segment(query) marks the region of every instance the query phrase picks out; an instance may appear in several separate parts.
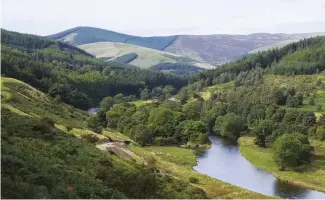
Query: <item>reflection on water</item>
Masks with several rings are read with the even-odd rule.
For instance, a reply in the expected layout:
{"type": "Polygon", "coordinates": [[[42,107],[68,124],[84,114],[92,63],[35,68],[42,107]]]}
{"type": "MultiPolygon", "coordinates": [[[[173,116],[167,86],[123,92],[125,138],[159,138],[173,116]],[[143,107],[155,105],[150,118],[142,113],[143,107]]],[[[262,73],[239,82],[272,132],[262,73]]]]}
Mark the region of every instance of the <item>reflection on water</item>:
{"type": "Polygon", "coordinates": [[[249,190],[268,195],[279,196],[285,198],[300,198],[325,199],[325,193],[300,187],[281,181],[269,173],[255,167],[242,156],[236,144],[227,140],[215,136],[211,136],[210,139],[212,143],[211,148],[207,150],[197,159],[198,163],[194,168],[197,171],[201,173],[249,190]]]}
{"type": "Polygon", "coordinates": [[[100,108],[91,108],[87,111],[89,112],[87,113],[96,114],[99,109],[100,108]]]}

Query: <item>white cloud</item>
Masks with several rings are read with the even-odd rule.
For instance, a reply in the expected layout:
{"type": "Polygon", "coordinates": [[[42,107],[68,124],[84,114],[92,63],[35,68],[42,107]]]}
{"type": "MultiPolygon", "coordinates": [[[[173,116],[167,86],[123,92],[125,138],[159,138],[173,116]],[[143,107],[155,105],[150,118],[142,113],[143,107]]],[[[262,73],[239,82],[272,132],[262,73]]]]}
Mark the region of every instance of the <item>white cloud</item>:
{"type": "Polygon", "coordinates": [[[325,26],[319,26],[319,23],[325,23],[325,11],[324,0],[221,0],[90,0],[6,0],[2,0],[3,5],[2,20],[2,27],[12,30],[37,34],[44,35],[55,33],[70,28],[77,26],[91,26],[138,35],[159,35],[182,34],[211,34],[215,33],[244,34],[255,32],[304,32],[325,31],[325,26]],[[318,27],[314,24],[318,23],[318,27]]]}

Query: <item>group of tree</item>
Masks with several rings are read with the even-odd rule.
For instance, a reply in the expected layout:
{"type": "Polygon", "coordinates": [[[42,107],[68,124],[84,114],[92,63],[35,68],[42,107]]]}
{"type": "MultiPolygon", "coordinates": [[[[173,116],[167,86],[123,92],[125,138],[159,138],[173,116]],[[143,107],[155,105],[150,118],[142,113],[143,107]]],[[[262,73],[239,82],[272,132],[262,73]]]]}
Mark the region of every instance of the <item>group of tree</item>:
{"type": "Polygon", "coordinates": [[[204,71],[191,78],[187,86],[180,89],[176,96],[181,103],[185,106],[190,99],[201,102],[201,107],[196,108],[196,116],[200,116],[201,120],[205,122],[210,133],[215,134],[235,140],[242,135],[248,133],[255,135],[255,144],[264,148],[273,146],[275,160],[281,170],[310,162],[313,149],[309,142],[310,138],[321,140],[325,139],[324,117],[317,121],[314,111],[321,112],[323,107],[319,104],[316,105],[317,91],[325,90],[325,85],[321,79],[315,76],[316,84],[306,84],[305,79],[295,79],[296,82],[276,84],[269,83],[265,84],[265,76],[276,75],[284,75],[290,77],[301,74],[309,75],[320,73],[325,70],[325,37],[314,37],[290,44],[282,48],[278,48],[247,56],[234,62],[228,63],[216,69],[204,71]],[[209,89],[210,95],[209,100],[203,101],[200,93],[210,85],[223,84],[222,88],[209,89]],[[298,108],[304,106],[304,101],[318,109],[307,111],[298,108]]]}
{"type": "MultiPolygon", "coordinates": [[[[164,94],[163,90],[168,90],[168,87],[172,88],[170,94],[176,91],[187,83],[186,77],[156,71],[125,67],[115,67],[96,58],[82,50],[76,47],[43,37],[7,31],[2,29],[1,32],[1,50],[2,76],[12,77],[23,81],[44,92],[49,93],[52,97],[82,109],[86,109],[93,105],[98,104],[104,97],[116,95],[120,93],[124,95],[134,95],[139,98],[142,91],[150,90],[150,97],[153,97],[164,94]]],[[[145,91],[141,96],[145,97],[145,91]]]]}
{"type": "Polygon", "coordinates": [[[137,107],[132,103],[124,102],[112,103],[111,106],[107,107],[107,97],[101,103],[102,107],[96,114],[92,116],[88,122],[88,126],[95,131],[100,132],[100,129],[106,127],[116,129],[125,134],[142,145],[153,145],[188,144],[192,146],[208,143],[208,133],[206,124],[196,113],[196,108],[191,105],[186,105],[182,106],[179,102],[167,100],[163,102],[154,102],[141,105],[137,107]],[[98,130],[97,127],[101,127],[98,130]]]}

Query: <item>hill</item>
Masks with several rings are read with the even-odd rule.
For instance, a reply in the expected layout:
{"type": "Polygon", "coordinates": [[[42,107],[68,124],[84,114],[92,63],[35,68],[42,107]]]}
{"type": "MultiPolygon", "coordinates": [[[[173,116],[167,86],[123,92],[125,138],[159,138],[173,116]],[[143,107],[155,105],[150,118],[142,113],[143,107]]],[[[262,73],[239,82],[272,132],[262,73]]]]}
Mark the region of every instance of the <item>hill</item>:
{"type": "Polygon", "coordinates": [[[182,66],[186,68],[187,65],[192,66],[197,68],[196,71],[200,70],[202,68],[211,69],[216,66],[207,63],[199,62],[190,58],[169,53],[153,49],[129,44],[112,42],[99,42],[87,44],[77,46],[100,59],[105,61],[112,60],[121,63],[125,63],[133,65],[142,68],[150,68],[156,65],[162,65],[168,63],[174,63],[175,65],[182,66]]]}
{"type": "Polygon", "coordinates": [[[15,79],[1,77],[1,140],[1,198],[8,198],[115,198],[230,198],[261,198],[266,197],[199,174],[192,170],[191,166],[196,163],[194,159],[190,161],[185,158],[194,156],[193,150],[173,147],[142,148],[135,143],[129,146],[115,148],[113,153],[100,148],[108,140],[131,140],[119,133],[105,130],[102,136],[87,129],[85,121],[89,119],[89,114],[64,103],[57,101],[27,84],[15,79]],[[171,160],[167,157],[163,157],[153,154],[153,151],[162,151],[177,155],[178,159],[171,160]],[[188,182],[189,176],[197,176],[200,181],[199,185],[188,182]],[[123,150],[128,153],[125,157],[118,152],[123,150]],[[186,167],[182,162],[186,160],[186,167]],[[131,182],[133,187],[128,187],[131,182]]]}
{"type": "Polygon", "coordinates": [[[185,77],[171,74],[129,67],[111,62],[104,62],[96,58],[83,50],[76,47],[47,38],[38,36],[8,31],[1,29],[1,49],[2,75],[22,80],[36,88],[51,95],[52,97],[56,97],[64,102],[79,108],[86,109],[99,102],[103,97],[115,95],[120,93],[124,95],[135,95],[131,98],[136,98],[140,96],[141,90],[145,89],[152,90],[157,87],[171,86],[176,90],[185,85],[187,81],[185,77]]]}
{"type": "Polygon", "coordinates": [[[143,166],[130,160],[115,156],[97,149],[93,143],[103,137],[85,128],[85,121],[90,116],[86,113],[63,103],[58,103],[43,93],[20,81],[9,78],[1,78],[1,119],[2,123],[1,130],[2,134],[1,155],[1,198],[8,198],[137,198],[205,198],[205,192],[183,181],[178,180],[169,176],[153,172],[149,167],[143,166]],[[181,190],[177,191],[171,187],[175,183],[181,190]],[[128,185],[131,181],[135,184],[130,189],[128,185]]]}
{"type": "Polygon", "coordinates": [[[92,27],[78,27],[52,35],[47,36],[76,46],[84,44],[100,42],[109,42],[126,43],[168,52],[175,54],[189,57],[196,60],[213,64],[220,64],[234,60],[241,57],[258,48],[275,44],[280,42],[293,40],[294,41],[317,35],[324,35],[324,33],[289,34],[278,34],[260,33],[245,35],[228,35],[224,34],[206,35],[183,35],[167,36],[147,37],[133,36],[106,30],[92,27]]]}

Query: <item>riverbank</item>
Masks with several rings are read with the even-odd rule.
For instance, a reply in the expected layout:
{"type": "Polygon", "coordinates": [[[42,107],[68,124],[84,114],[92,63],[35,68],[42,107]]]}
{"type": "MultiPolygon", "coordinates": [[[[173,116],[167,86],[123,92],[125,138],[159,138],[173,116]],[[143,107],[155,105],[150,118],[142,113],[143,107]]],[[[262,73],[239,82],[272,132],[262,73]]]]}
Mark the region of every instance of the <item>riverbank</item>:
{"type": "Polygon", "coordinates": [[[183,180],[188,182],[192,178],[198,179],[196,183],[190,183],[203,189],[207,193],[208,198],[217,199],[224,199],[229,198],[234,199],[238,198],[243,199],[269,199],[274,197],[269,196],[250,191],[227,183],[210,177],[206,175],[196,172],[193,168],[196,164],[196,153],[193,149],[189,149],[177,147],[157,146],[146,147],[142,148],[138,146],[134,145],[130,147],[130,151],[131,150],[142,157],[143,159],[147,160],[151,158],[154,158],[156,165],[161,172],[169,174],[175,177],[183,180]]]}
{"type": "Polygon", "coordinates": [[[323,142],[312,140],[311,143],[315,150],[314,154],[315,154],[314,158],[311,164],[302,167],[303,172],[287,171],[279,171],[273,159],[273,154],[271,148],[260,148],[253,144],[254,137],[244,136],[246,137],[240,137],[238,141],[239,145],[239,149],[242,155],[256,167],[262,169],[271,173],[278,178],[284,181],[287,181],[293,184],[300,185],[300,186],[320,191],[325,192],[325,142],[323,142]]]}

